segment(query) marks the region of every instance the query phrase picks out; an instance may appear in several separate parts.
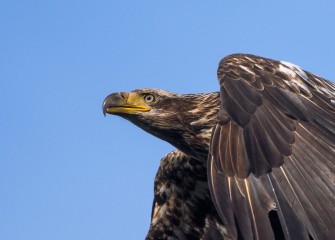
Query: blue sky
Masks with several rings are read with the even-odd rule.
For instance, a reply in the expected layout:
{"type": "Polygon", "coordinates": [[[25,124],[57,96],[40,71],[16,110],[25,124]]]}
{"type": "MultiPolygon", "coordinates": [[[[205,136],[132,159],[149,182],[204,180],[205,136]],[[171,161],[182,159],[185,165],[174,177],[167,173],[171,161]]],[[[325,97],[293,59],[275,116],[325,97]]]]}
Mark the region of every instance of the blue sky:
{"type": "Polygon", "coordinates": [[[149,226],[153,193],[153,180],[161,158],[174,148],[168,144],[149,135],[121,118],[111,116],[103,117],[101,109],[102,101],[110,92],[127,91],[143,87],[155,87],[182,93],[217,91],[216,70],[219,60],[228,54],[240,52],[254,54],[295,63],[307,70],[331,80],[335,80],[335,34],[334,1],[212,1],[89,1],[13,1],[0,2],[0,99],[1,103],[0,124],[0,240],[117,239],[144,239],[149,226]]]}

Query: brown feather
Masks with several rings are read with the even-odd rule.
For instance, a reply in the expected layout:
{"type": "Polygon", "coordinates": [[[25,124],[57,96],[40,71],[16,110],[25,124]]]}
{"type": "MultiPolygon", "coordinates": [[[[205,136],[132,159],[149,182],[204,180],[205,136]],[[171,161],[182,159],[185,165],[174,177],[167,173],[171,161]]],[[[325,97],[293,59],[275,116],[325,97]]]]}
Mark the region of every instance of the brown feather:
{"type": "MultiPolygon", "coordinates": [[[[215,169],[211,171],[211,181],[216,183],[211,187],[212,194],[221,197],[214,199],[222,201],[226,198],[225,194],[230,193],[230,206],[235,217],[228,218],[226,224],[236,230],[232,232],[240,232],[244,239],[275,239],[273,233],[293,239],[309,239],[309,237],[324,239],[331,239],[335,234],[334,224],[335,218],[335,85],[300,69],[296,66],[250,55],[231,55],[222,60],[219,65],[218,74],[221,92],[222,109],[230,116],[230,122],[220,123],[215,128],[222,129],[211,141],[211,160],[218,165],[233,165],[234,175],[231,171],[220,173],[215,173],[215,169]],[[268,216],[277,210],[280,227],[271,225],[272,221],[268,216]],[[217,179],[221,179],[224,187],[224,176],[229,179],[228,191],[223,191],[217,179]],[[246,163],[246,169],[251,169],[251,175],[237,166],[242,163],[246,163]],[[216,142],[230,142],[229,147],[221,148],[216,142]],[[229,70],[234,68],[234,78],[230,78],[229,70]],[[260,200],[262,195],[267,196],[265,203],[260,200]],[[234,184],[242,181],[245,185],[234,184]],[[221,151],[229,151],[229,155],[221,151]],[[225,193],[222,197],[221,192],[225,193]]],[[[215,203],[219,211],[228,214],[233,214],[227,210],[221,211],[225,206],[215,203]]]]}

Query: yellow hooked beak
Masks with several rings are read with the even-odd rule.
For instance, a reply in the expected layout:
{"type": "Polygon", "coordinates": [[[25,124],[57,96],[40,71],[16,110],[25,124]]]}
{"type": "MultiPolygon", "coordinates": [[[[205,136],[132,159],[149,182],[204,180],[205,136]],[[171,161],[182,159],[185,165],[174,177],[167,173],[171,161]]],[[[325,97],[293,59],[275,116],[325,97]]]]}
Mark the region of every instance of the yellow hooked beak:
{"type": "Polygon", "coordinates": [[[142,96],[137,93],[133,92],[128,93],[122,92],[118,93],[113,93],[106,97],[103,103],[102,110],[103,108],[103,114],[106,115],[106,113],[111,114],[135,114],[139,112],[146,112],[151,110],[151,108],[145,104],[145,103],[142,96]]]}

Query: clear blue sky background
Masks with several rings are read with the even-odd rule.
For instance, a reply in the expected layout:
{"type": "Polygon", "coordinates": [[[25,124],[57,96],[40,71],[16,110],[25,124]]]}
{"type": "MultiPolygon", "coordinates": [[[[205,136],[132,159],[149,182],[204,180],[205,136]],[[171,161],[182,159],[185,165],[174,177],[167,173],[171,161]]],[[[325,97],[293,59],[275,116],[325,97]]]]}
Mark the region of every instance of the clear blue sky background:
{"type": "Polygon", "coordinates": [[[151,136],[124,120],[113,116],[103,117],[101,109],[102,101],[110,92],[127,91],[143,87],[155,87],[183,93],[217,91],[216,70],[220,58],[232,53],[243,52],[293,62],[308,70],[331,80],[335,80],[335,1],[229,1],[224,0],[208,1],[109,1],[105,0],[87,1],[21,1],[11,0],[0,3],[0,193],[0,240],[144,239],[149,226],[153,193],[153,180],[161,158],[174,148],[151,136]]]}

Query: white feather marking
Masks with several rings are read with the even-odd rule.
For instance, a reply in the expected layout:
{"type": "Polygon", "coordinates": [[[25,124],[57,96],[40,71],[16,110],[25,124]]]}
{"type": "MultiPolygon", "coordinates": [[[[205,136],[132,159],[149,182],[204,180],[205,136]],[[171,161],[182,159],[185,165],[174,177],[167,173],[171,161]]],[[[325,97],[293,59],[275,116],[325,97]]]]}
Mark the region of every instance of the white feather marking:
{"type": "Polygon", "coordinates": [[[299,88],[299,92],[302,92],[305,96],[309,97],[313,96],[309,88],[305,83],[304,81],[308,82],[312,84],[306,73],[298,66],[294,64],[287,62],[281,61],[281,63],[279,66],[279,70],[288,75],[289,75],[290,79],[282,79],[285,83],[294,88],[298,87],[299,88]]]}
{"type": "Polygon", "coordinates": [[[207,129],[202,129],[199,134],[196,135],[197,137],[202,138],[206,138],[210,139],[211,133],[212,133],[212,129],[210,128],[205,128],[207,129]]]}
{"type": "Polygon", "coordinates": [[[240,64],[240,68],[241,68],[249,73],[254,75],[255,73],[251,70],[249,70],[251,69],[245,66],[241,65],[240,64]]]}
{"type": "Polygon", "coordinates": [[[232,191],[231,182],[232,178],[230,177],[228,179],[228,183],[229,195],[231,202],[232,200],[232,191]]]}
{"type": "MultiPolygon", "coordinates": [[[[251,58],[247,56],[245,56],[246,59],[252,62],[254,62],[254,59],[251,58]]],[[[239,60],[238,58],[237,60],[239,60]]]]}
{"type": "Polygon", "coordinates": [[[190,121],[190,125],[199,125],[206,124],[208,121],[209,120],[205,118],[201,118],[195,121],[191,122],[190,121]]]}
{"type": "Polygon", "coordinates": [[[256,220],[255,213],[253,208],[253,204],[250,191],[250,187],[249,183],[247,179],[245,179],[244,182],[246,189],[247,196],[250,208],[251,213],[253,220],[254,227],[255,231],[255,236],[256,234],[255,238],[258,239],[259,239],[259,234],[255,225],[255,218],[256,220]]]}
{"type": "Polygon", "coordinates": [[[156,202],[154,210],[154,214],[151,224],[154,225],[156,224],[158,220],[159,220],[164,216],[165,216],[167,208],[166,204],[163,204],[163,205],[159,207],[157,203],[156,202]]]}
{"type": "Polygon", "coordinates": [[[307,81],[308,81],[308,77],[306,73],[298,66],[289,62],[281,61],[280,60],[281,64],[279,65],[279,69],[284,72],[288,74],[294,78],[298,75],[298,76],[307,81]]]}

